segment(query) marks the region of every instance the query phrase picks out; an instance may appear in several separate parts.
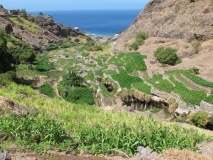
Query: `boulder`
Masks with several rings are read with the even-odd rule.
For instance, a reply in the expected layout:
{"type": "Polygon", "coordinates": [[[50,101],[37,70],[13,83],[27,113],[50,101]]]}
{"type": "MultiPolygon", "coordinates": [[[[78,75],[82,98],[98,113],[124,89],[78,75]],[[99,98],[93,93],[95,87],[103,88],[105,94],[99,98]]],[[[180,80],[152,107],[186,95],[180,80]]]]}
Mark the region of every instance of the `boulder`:
{"type": "Polygon", "coordinates": [[[7,98],[0,96],[0,110],[7,111],[9,111],[18,115],[22,115],[23,116],[29,114],[36,114],[39,112],[35,109],[32,109],[18,104],[14,102],[7,98]]]}
{"type": "Polygon", "coordinates": [[[158,154],[151,149],[150,148],[146,148],[141,146],[138,146],[137,151],[138,152],[136,156],[137,160],[158,160],[156,159],[160,156],[158,154]]]}
{"type": "Polygon", "coordinates": [[[0,152],[0,160],[12,160],[8,152],[6,151],[2,152],[0,152]]]}
{"type": "Polygon", "coordinates": [[[198,146],[199,147],[199,151],[197,151],[203,155],[204,155],[208,157],[213,157],[213,140],[209,140],[211,141],[205,142],[203,143],[198,146]]]}

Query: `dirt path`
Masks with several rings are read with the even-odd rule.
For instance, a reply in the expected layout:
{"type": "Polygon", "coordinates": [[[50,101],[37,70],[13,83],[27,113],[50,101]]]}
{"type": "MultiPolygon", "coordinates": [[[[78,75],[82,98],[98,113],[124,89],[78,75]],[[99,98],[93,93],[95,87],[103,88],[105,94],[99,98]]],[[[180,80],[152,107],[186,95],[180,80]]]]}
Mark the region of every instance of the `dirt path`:
{"type": "Polygon", "coordinates": [[[52,86],[55,93],[57,97],[61,98],[59,99],[63,99],[60,95],[58,89],[58,84],[63,80],[62,76],[60,76],[58,81],[54,82],[53,86],[52,86]]]}
{"type": "Polygon", "coordinates": [[[11,155],[12,160],[108,160],[106,159],[101,157],[93,156],[82,156],[66,155],[58,155],[54,157],[43,156],[36,154],[23,154],[21,155],[11,155]]]}

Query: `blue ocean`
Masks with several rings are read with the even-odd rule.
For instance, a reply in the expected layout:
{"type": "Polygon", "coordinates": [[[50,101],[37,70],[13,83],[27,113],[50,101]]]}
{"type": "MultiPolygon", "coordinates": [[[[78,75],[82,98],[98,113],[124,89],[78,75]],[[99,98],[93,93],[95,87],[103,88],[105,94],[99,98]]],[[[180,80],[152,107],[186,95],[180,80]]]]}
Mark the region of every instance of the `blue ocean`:
{"type": "MultiPolygon", "coordinates": [[[[44,11],[43,14],[46,15],[51,15],[55,21],[70,27],[77,27],[88,34],[93,34],[101,36],[110,36],[114,35],[119,32],[126,30],[131,24],[137,16],[139,14],[140,10],[75,10],[73,11],[44,11]]],[[[37,16],[39,12],[28,12],[30,13],[37,14],[37,16]]]]}

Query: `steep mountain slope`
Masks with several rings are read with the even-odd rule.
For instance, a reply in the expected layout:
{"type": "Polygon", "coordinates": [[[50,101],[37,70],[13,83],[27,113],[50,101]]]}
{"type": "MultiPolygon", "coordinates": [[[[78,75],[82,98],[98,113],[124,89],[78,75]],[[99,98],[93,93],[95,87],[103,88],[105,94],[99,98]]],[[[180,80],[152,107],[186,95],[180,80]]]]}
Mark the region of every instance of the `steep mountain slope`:
{"type": "Polygon", "coordinates": [[[116,50],[129,50],[128,45],[134,42],[135,36],[140,32],[144,32],[148,33],[150,38],[144,42],[146,43],[139,47],[139,51],[147,55],[146,65],[148,66],[148,70],[150,74],[154,73],[162,73],[166,70],[176,68],[183,69],[187,69],[194,66],[200,69],[200,76],[207,79],[212,81],[213,79],[212,71],[213,67],[212,65],[213,53],[212,41],[213,37],[213,0],[178,0],[180,1],[172,0],[151,0],[147,5],[144,10],[140,13],[131,26],[124,32],[120,36],[117,41],[117,45],[116,50]],[[153,64],[149,63],[154,59],[153,53],[159,46],[166,46],[176,48],[178,52],[182,59],[182,63],[174,67],[161,67],[157,64],[153,64]]]}
{"type": "Polygon", "coordinates": [[[23,10],[17,10],[9,11],[3,8],[0,8],[0,29],[4,30],[8,33],[21,40],[25,43],[30,45],[37,50],[44,50],[48,43],[51,42],[63,41],[63,40],[71,35],[85,35],[84,33],[66,26],[61,25],[56,22],[49,16],[39,16],[29,15],[23,10]]]}
{"type": "Polygon", "coordinates": [[[119,41],[123,38],[124,42],[128,38],[132,38],[136,33],[142,31],[147,32],[150,36],[168,38],[179,38],[183,39],[194,38],[201,38],[202,40],[211,39],[213,38],[213,0],[177,0],[179,1],[173,0],[151,0],[147,5],[144,10],[139,15],[130,27],[123,34],[119,41]]]}

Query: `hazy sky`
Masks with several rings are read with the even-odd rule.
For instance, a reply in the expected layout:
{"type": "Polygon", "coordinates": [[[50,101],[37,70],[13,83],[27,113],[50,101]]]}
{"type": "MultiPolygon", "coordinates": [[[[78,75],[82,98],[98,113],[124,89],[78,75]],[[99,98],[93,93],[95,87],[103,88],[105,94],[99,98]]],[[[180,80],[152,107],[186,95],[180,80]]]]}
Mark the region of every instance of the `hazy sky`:
{"type": "Polygon", "coordinates": [[[9,9],[25,9],[28,11],[38,11],[57,10],[83,10],[102,9],[143,9],[144,5],[148,3],[150,1],[148,0],[30,0],[0,0],[0,4],[4,6],[4,8],[9,9]]]}

